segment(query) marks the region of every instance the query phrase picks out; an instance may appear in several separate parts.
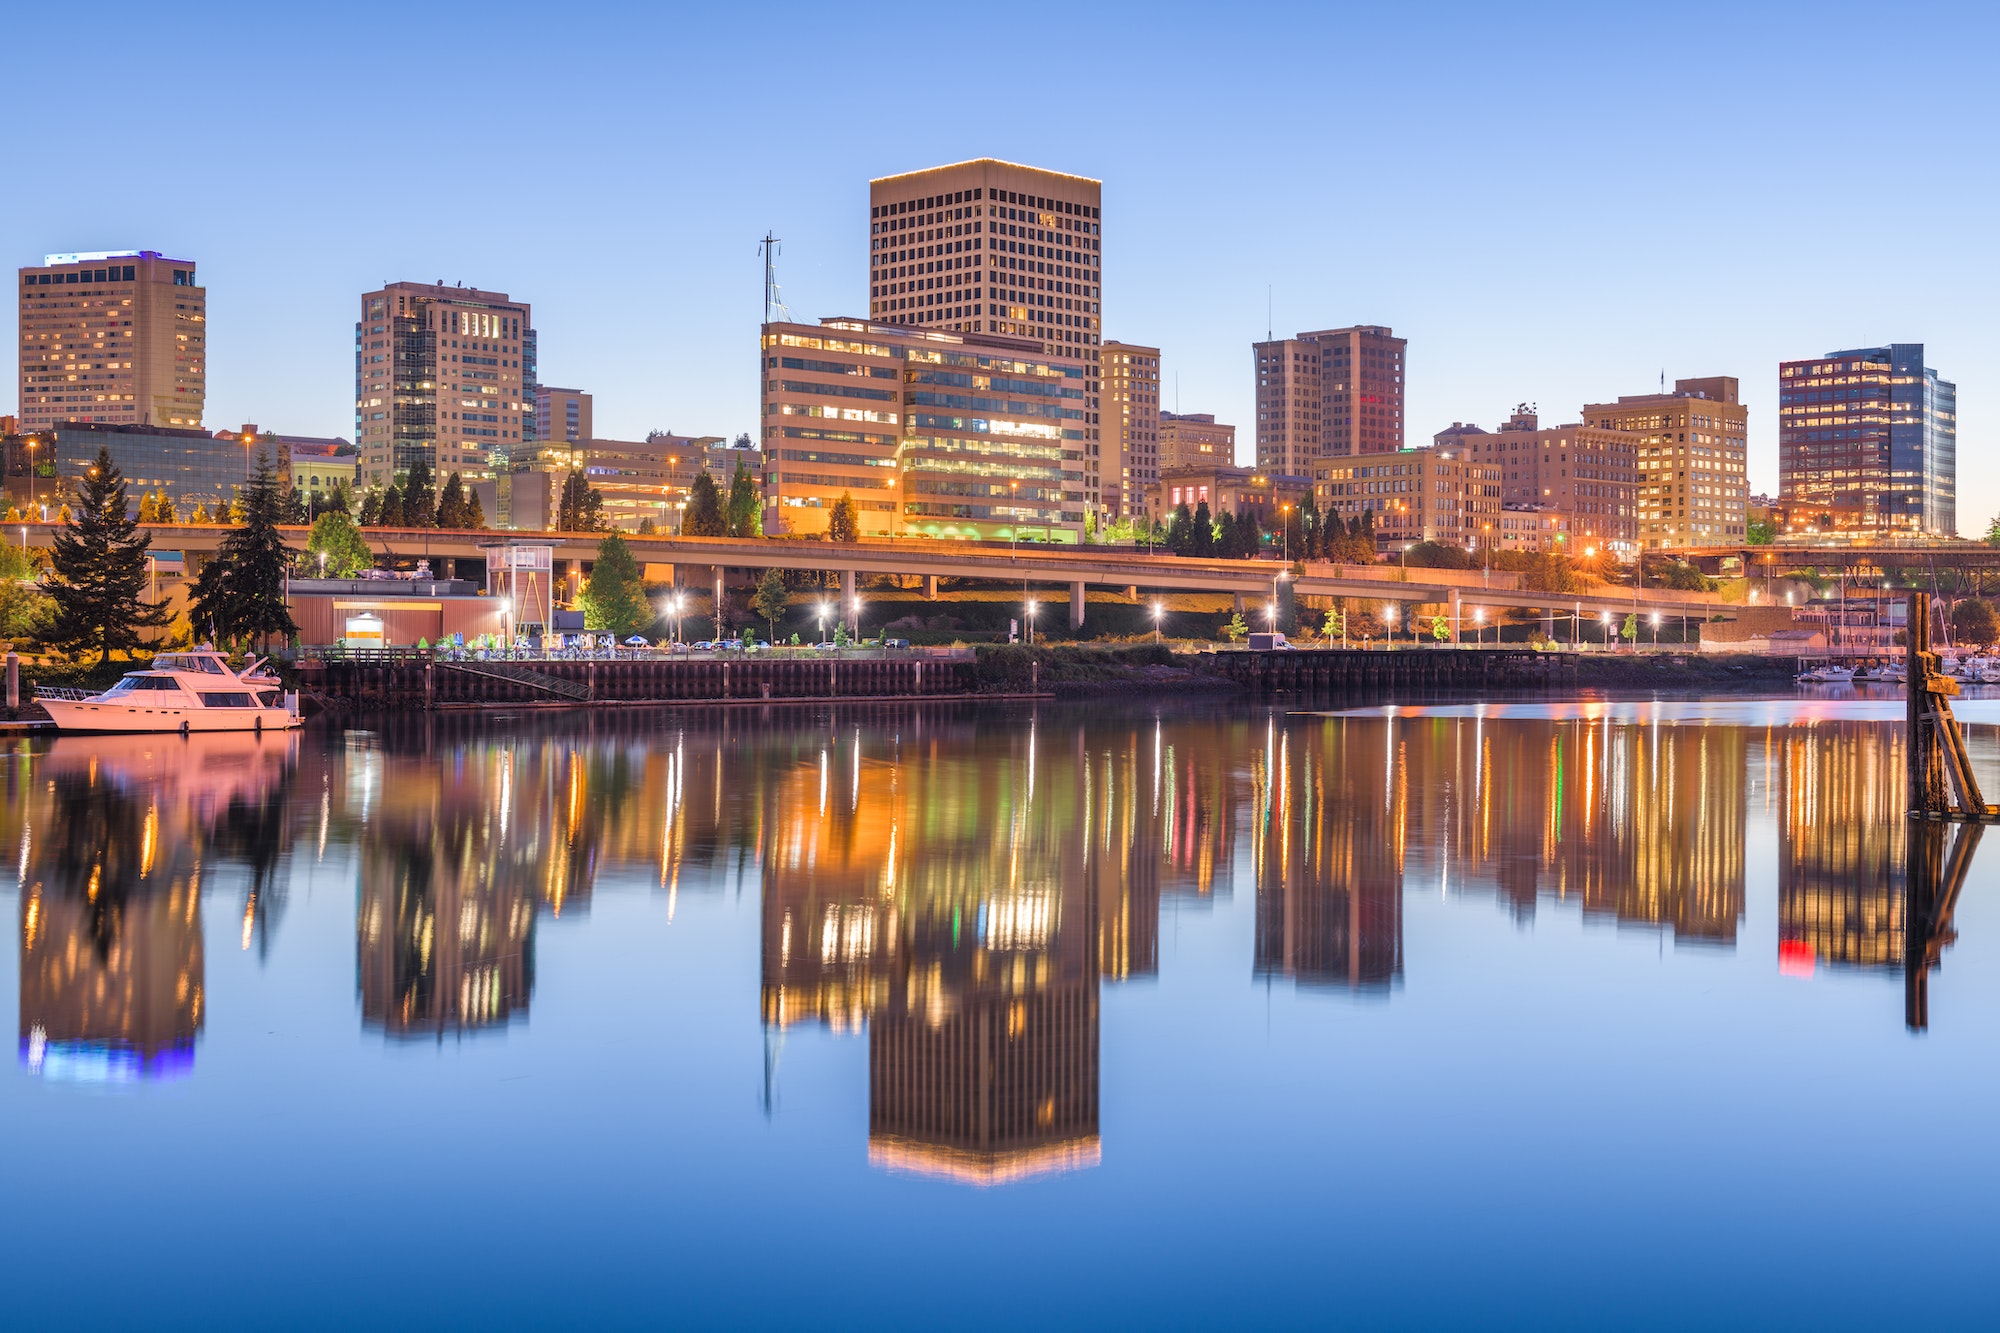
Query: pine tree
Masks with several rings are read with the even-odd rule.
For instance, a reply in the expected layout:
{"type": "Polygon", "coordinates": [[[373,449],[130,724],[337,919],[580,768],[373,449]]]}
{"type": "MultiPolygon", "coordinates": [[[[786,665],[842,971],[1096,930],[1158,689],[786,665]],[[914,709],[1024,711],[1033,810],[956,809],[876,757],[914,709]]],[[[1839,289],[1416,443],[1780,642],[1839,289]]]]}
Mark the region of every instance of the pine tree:
{"type": "Polygon", "coordinates": [[[384,490],[378,522],[382,527],[407,527],[403,492],[393,483],[384,490]]]}
{"type": "Polygon", "coordinates": [[[705,470],[696,476],[691,484],[688,503],[681,523],[681,536],[726,536],[728,529],[719,492],[713,477],[705,470]]]}
{"type": "Polygon", "coordinates": [[[589,482],[581,470],[571,469],[566,478],[559,498],[556,519],[556,530],[567,532],[588,532],[602,530],[605,526],[602,514],[602,495],[589,482]]]}
{"type": "Polygon", "coordinates": [[[107,449],[101,447],[96,462],[80,484],[76,512],[53,538],[51,594],[57,614],[52,639],[67,651],[98,650],[100,665],[116,650],[137,647],[140,629],[165,625],[169,613],[165,607],[139,602],[146,581],[149,535],[139,534],[137,522],[128,516],[127,493],[121,473],[112,463],[107,449]]]}
{"type": "Polygon", "coordinates": [[[848,543],[858,541],[860,535],[858,507],[850,492],[844,491],[830,512],[827,536],[830,541],[848,543]]]}
{"type": "Polygon", "coordinates": [[[601,540],[583,596],[587,628],[612,633],[621,640],[652,624],[654,614],[645,594],[641,572],[622,536],[614,532],[601,540]]]}
{"type": "Polygon", "coordinates": [[[428,464],[419,458],[411,465],[402,489],[403,525],[409,527],[432,527],[437,525],[437,501],[434,475],[428,464]]]}
{"type": "Polygon", "coordinates": [[[1208,557],[1214,555],[1215,543],[1215,534],[1213,518],[1207,501],[1202,499],[1197,505],[1193,515],[1193,524],[1190,536],[1190,554],[1197,557],[1208,557]]]}
{"type": "Polygon", "coordinates": [[[761,518],[762,503],[756,479],[740,459],[736,465],[730,486],[727,508],[728,535],[735,537],[757,537],[762,535],[761,518]]]}
{"type": "Polygon", "coordinates": [[[482,530],[486,528],[486,521],[483,511],[483,505],[476,490],[469,490],[466,508],[466,528],[473,530],[482,530]]]}
{"type": "Polygon", "coordinates": [[[642,536],[654,536],[658,534],[658,527],[653,517],[647,516],[641,519],[637,526],[636,534],[642,536]]]}
{"type": "Polygon", "coordinates": [[[436,510],[437,527],[448,529],[462,529],[468,526],[465,490],[459,473],[455,471],[450,474],[444,487],[439,493],[436,510]]]}
{"type": "Polygon", "coordinates": [[[214,520],[205,503],[197,502],[189,520],[192,525],[212,525],[214,520]]]}
{"type": "Polygon", "coordinates": [[[345,481],[336,481],[330,490],[326,504],[327,511],[348,514],[351,510],[349,488],[345,481]]]}
{"type": "Polygon", "coordinates": [[[203,587],[199,583],[189,609],[196,623],[209,623],[220,637],[248,637],[268,641],[273,635],[288,636],[299,632],[286,606],[285,585],[289,556],[276,526],[284,511],[281,484],[267,452],[260,449],[253,478],[243,493],[244,525],[225,537],[210,567],[221,571],[203,587]]]}
{"type": "Polygon", "coordinates": [[[162,490],[158,495],[156,502],[157,522],[164,524],[177,524],[180,520],[177,511],[175,501],[162,490]]]}
{"type": "Polygon", "coordinates": [[[137,517],[137,521],[142,524],[153,524],[158,522],[157,509],[153,494],[149,492],[142,496],[137,517]]]}
{"type": "Polygon", "coordinates": [[[379,490],[372,488],[363,496],[358,517],[358,524],[363,527],[379,527],[381,519],[382,497],[379,490]]]}

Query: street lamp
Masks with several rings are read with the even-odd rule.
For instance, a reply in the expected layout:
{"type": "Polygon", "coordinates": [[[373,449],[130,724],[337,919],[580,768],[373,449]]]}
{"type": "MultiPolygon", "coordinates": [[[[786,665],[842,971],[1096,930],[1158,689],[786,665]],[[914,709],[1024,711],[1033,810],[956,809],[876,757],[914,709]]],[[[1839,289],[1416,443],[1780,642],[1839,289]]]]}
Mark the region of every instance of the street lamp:
{"type": "Polygon", "coordinates": [[[1395,628],[1399,617],[1397,604],[1392,602],[1384,605],[1384,617],[1386,629],[1385,636],[1389,647],[1393,649],[1395,628]]]}
{"type": "Polygon", "coordinates": [[[1610,629],[1611,615],[1608,611],[1601,613],[1601,622],[1605,639],[1606,646],[1610,647],[1610,629]]]}
{"type": "Polygon", "coordinates": [[[327,560],[327,552],[323,550],[317,553],[319,569],[319,576],[324,580],[327,560]]]}
{"type": "Polygon", "coordinates": [[[1025,611],[1026,639],[1028,645],[1032,647],[1034,634],[1034,619],[1037,608],[1037,603],[1031,600],[1026,603],[1025,611]]]}
{"type": "Polygon", "coordinates": [[[1156,645],[1162,643],[1162,630],[1163,602],[1156,600],[1153,606],[1153,618],[1155,619],[1156,645]]]}
{"type": "Polygon", "coordinates": [[[1476,646],[1483,647],[1483,637],[1484,607],[1475,607],[1476,637],[1476,646]]]}
{"type": "Polygon", "coordinates": [[[1656,612],[1651,613],[1650,618],[1653,635],[1653,641],[1656,648],[1658,644],[1658,634],[1661,618],[1660,613],[1656,612]]]}
{"type": "Polygon", "coordinates": [[[820,642],[825,643],[826,637],[825,622],[831,610],[830,603],[822,602],[818,608],[818,622],[820,642]]]}
{"type": "Polygon", "coordinates": [[[1284,561],[1289,565],[1289,515],[1291,507],[1288,503],[1280,505],[1281,511],[1282,548],[1284,561]]]}
{"type": "Polygon", "coordinates": [[[1485,548],[1484,579],[1486,586],[1490,587],[1491,561],[1491,523],[1482,524],[1483,538],[1485,548]]]}

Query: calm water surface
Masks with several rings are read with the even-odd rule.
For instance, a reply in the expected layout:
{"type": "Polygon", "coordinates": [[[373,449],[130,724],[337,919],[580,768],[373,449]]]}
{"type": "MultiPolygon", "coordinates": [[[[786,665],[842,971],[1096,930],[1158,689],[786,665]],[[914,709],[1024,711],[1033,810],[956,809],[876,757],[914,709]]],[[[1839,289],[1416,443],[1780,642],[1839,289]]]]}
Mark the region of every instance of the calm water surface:
{"type": "MultiPolygon", "coordinates": [[[[0,832],[17,872],[0,883],[17,946],[0,954],[0,994],[17,1007],[18,1055],[0,1081],[0,1250],[9,1256],[9,1322],[435,1326],[575,1321],[868,1325],[1141,1323],[1826,1325],[1991,1322],[2000,1185],[2000,850],[1911,829],[1901,815],[1901,736],[1885,709],[1821,702],[1444,707],[1317,714],[1175,705],[422,719],[291,737],[18,741],[0,757],[0,832]],[[1954,916],[1930,925],[1953,866],[1965,872],[1954,916]]],[[[1980,771],[1999,790],[1993,725],[1970,727],[1980,771]]]]}

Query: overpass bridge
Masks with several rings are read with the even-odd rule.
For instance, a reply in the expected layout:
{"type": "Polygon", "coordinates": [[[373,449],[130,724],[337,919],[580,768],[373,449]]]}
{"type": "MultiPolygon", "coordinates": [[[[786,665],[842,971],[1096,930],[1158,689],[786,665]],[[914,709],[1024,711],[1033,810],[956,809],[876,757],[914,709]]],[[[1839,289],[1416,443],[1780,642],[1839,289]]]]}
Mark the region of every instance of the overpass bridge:
{"type": "Polygon", "coordinates": [[[1808,570],[1839,571],[1879,571],[1885,574],[1933,570],[2000,571],[2000,549],[1981,542],[1966,541],[1918,544],[1739,545],[1687,548],[1671,552],[1710,574],[1716,574],[1727,561],[1737,560],[1744,575],[1780,577],[1789,572],[1808,570]]]}
{"type": "MultiPolygon", "coordinates": [[[[1220,593],[1244,603],[1272,597],[1288,566],[1269,560],[1203,559],[1101,547],[1005,547],[938,541],[878,540],[844,543],[777,538],[725,538],[623,535],[635,559],[643,564],[708,571],[719,589],[726,569],[790,568],[835,571],[842,576],[843,602],[852,608],[857,576],[886,575],[923,578],[927,595],[936,596],[938,579],[972,579],[1068,590],[1071,627],[1082,625],[1087,588],[1116,588],[1135,598],[1142,591],[1220,593]]],[[[1466,609],[1527,610],[1592,619],[1630,614],[1705,618],[1727,609],[1714,594],[1606,587],[1581,595],[1499,587],[1442,571],[1305,562],[1293,583],[1297,596],[1445,605],[1455,628],[1466,609]]],[[[602,533],[543,533],[375,527],[362,530],[372,548],[388,559],[484,559],[487,547],[509,543],[552,547],[558,571],[580,573],[594,558],[602,533]]],[[[215,525],[145,524],[156,550],[212,555],[232,529],[215,525]]],[[[303,550],[309,528],[280,527],[288,546],[303,550]]],[[[22,524],[24,542],[46,524],[22,524]]]]}

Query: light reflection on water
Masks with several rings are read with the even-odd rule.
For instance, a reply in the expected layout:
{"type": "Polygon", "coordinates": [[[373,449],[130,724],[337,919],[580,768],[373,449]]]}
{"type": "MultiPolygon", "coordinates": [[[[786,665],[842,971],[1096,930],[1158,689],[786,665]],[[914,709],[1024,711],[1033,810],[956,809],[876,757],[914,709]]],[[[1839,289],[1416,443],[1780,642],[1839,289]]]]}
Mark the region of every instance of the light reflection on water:
{"type": "MultiPolygon", "coordinates": [[[[1886,1130],[1860,1103],[1827,1104],[1782,1053],[1795,1046],[1910,1080],[1890,1106],[1949,1093],[1956,1112],[1991,1109],[1994,1036],[1992,879],[1971,855],[1963,911],[1989,927],[1947,953],[1956,921],[1921,884],[1914,939],[1900,732],[1864,704],[1729,701],[1425,706],[1326,713],[1069,708],[405,720],[335,735],[16,741],[0,769],[0,837],[17,852],[19,1060],[0,1103],[44,1148],[43,1165],[6,1186],[6,1240],[79,1181],[142,1218],[167,1205],[130,1175],[174,1143],[193,1160],[235,1155],[245,1107],[283,1106],[279,1138],[316,1142],[324,1154],[277,1149],[278,1209],[312,1198],[340,1218],[353,1164],[386,1153],[416,1179],[493,1134],[528,1181],[516,1206],[561,1211],[615,1275],[591,1294],[530,1277],[522,1301],[454,1309],[630,1315],[656,1278],[618,1262],[635,1209],[668,1244],[729,1246],[675,1289],[688,1312],[740,1313],[759,1243],[748,1202],[841,1209],[941,1261],[966,1240],[926,1224],[1055,1226],[1070,1208],[1125,1227],[1102,1244],[1152,1285],[1116,1300],[1078,1269],[1074,1308],[1224,1317],[1238,1272],[1189,1273],[1136,1238],[1206,1226],[1217,1209],[1287,1228],[1276,1249],[1344,1240],[1357,1262],[1400,1272],[1411,1197],[1432,1201],[1421,1226],[1454,1231],[1492,1206],[1471,1182],[1496,1167],[1426,1136],[1442,1105],[1540,1125],[1597,1104],[1642,1125],[1665,1072],[1717,1111],[1639,1158],[1685,1168],[1745,1130],[1723,1106],[1758,1105],[1788,1151],[1821,1151],[1886,1130]],[[690,1217],[654,1217],[631,1181],[689,1193],[690,1217]],[[1366,1167],[1327,1128],[1369,1126],[1366,1167]],[[1973,980],[1927,1007],[1932,974],[1973,980]],[[1399,1220],[1383,1233],[1347,1234],[1367,1211],[1399,1220]],[[1383,1161],[1429,1186],[1401,1196],[1383,1161]],[[82,1084],[139,1095],[82,1103],[82,1084]],[[627,1134],[656,1123],[672,1149],[627,1134]]],[[[861,1233],[797,1260],[825,1289],[761,1313],[914,1322],[912,1311],[866,1305],[861,1233]]],[[[1597,1176],[1543,1178],[1531,1209],[1545,1222],[1600,1208],[1635,1227],[1665,1206],[1600,1161],[1597,1176]]],[[[268,1311],[363,1254],[339,1226],[274,1264],[268,1311]]],[[[1376,1290],[1354,1309],[1464,1319],[1484,1307],[1431,1293],[1412,1308],[1376,1290]]],[[[245,1185],[191,1176],[179,1201],[203,1214],[241,1207],[245,1185]]],[[[1313,1309],[1312,1284],[1296,1273],[1252,1303],[1275,1316],[1313,1309]]],[[[465,1229],[491,1198],[470,1184],[433,1202],[465,1229]]],[[[1488,1274],[1528,1310],[1575,1318],[1565,1299],[1488,1274]]],[[[1993,1181],[1984,1140],[1949,1145],[1966,1179],[1993,1181]]],[[[1685,1234],[1654,1243],[1660,1259],[1692,1264],[1706,1243],[1685,1234]]],[[[1782,1187],[1786,1170],[1739,1161],[1737,1182],[1782,1187]]],[[[1724,1190],[1680,1205],[1682,1224],[1726,1207],[1724,1190]]],[[[461,1237],[446,1250],[475,1268],[496,1256],[461,1237]]],[[[1975,762],[1991,769],[1991,736],[1973,726],[1975,762]]],[[[1697,1281],[1658,1308],[1717,1295],[1697,1281]]],[[[1742,1299],[1767,1291],[1716,1273],[1742,1299]]],[[[1825,1220],[1795,1216],[1802,1244],[1825,1220]]]]}

